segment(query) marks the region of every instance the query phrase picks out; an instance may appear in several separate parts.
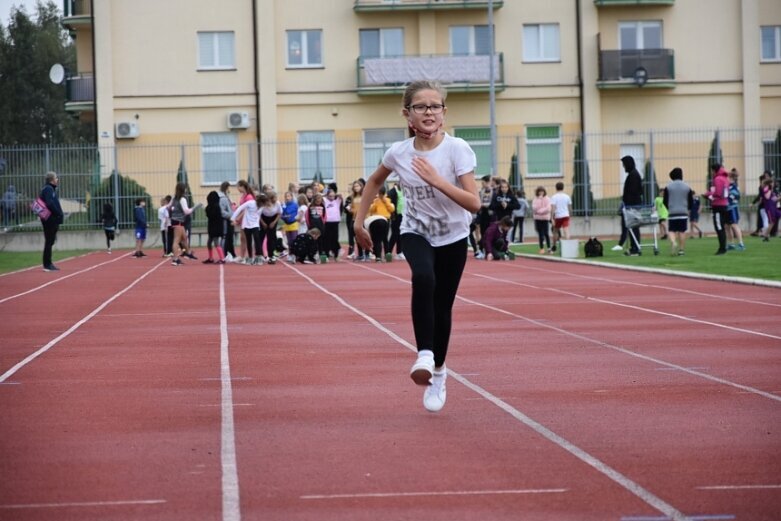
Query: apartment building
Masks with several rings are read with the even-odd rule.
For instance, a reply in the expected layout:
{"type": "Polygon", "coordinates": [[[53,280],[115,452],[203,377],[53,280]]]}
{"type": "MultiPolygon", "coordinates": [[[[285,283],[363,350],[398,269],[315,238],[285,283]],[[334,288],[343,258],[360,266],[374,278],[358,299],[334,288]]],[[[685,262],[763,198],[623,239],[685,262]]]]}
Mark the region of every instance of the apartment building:
{"type": "MultiPolygon", "coordinates": [[[[65,0],[65,20],[77,45],[78,73],[70,79],[68,108],[96,122],[96,141],[116,154],[104,154],[101,167],[105,174],[115,168],[126,173],[175,168],[180,158],[186,163],[193,191],[206,192],[222,181],[249,178],[283,188],[290,182],[306,182],[317,176],[345,187],[354,179],[371,174],[389,143],[405,137],[406,124],[400,113],[403,84],[417,78],[439,79],[448,89],[446,131],[469,140],[478,155],[478,174],[494,172],[505,177],[516,158],[524,178],[552,186],[557,180],[572,181],[572,147],[580,136],[615,135],[587,147],[596,196],[606,196],[618,189],[619,156],[632,153],[642,165],[650,153],[671,158],[660,170],[674,164],[676,153],[650,152],[646,137],[647,129],[773,129],[781,125],[781,2],[774,0],[232,0],[217,2],[205,0],[65,0]],[[158,147],[169,147],[163,168],[158,147]],[[492,123],[497,140],[491,145],[492,123]]],[[[762,145],[773,135],[745,132],[723,146],[736,157],[758,158],[755,164],[741,163],[749,171],[761,170],[762,145]]]]}

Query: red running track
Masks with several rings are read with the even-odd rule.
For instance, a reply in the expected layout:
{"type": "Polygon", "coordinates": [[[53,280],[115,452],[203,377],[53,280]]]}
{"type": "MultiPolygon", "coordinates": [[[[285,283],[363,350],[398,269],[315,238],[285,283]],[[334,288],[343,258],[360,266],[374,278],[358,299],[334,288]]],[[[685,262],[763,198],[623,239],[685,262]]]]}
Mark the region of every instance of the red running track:
{"type": "Polygon", "coordinates": [[[448,404],[438,415],[423,410],[420,389],[407,377],[414,341],[409,316],[408,268],[405,263],[249,266],[209,266],[194,262],[177,269],[158,259],[94,254],[62,262],[58,274],[29,270],[0,277],[0,477],[0,520],[406,520],[549,520],[596,521],[727,520],[778,521],[781,517],[781,296],[779,289],[524,259],[507,264],[469,260],[456,304],[449,364],[448,404]]]}

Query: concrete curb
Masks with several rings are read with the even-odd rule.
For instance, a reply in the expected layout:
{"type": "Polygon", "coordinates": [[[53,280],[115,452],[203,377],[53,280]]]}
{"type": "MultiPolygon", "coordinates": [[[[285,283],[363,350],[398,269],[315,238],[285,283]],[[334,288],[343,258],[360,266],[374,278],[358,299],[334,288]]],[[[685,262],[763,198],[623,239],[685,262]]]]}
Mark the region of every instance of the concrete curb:
{"type": "Polygon", "coordinates": [[[707,280],[736,283],[767,287],[781,288],[781,282],[743,277],[734,277],[722,275],[705,274],[693,272],[681,271],[635,266],[631,266],[595,261],[590,261],[579,259],[566,259],[558,257],[544,257],[539,255],[515,253],[519,257],[554,262],[570,263],[641,272],[652,273],[707,280]]]}

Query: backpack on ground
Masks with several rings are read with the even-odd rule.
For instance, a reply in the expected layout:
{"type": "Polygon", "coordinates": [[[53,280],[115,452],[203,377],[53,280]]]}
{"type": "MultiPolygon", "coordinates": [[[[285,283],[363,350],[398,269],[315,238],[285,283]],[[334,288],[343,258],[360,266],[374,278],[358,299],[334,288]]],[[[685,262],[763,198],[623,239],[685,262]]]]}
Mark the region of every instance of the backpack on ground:
{"type": "Polygon", "coordinates": [[[585,244],[584,248],[585,256],[586,258],[595,257],[603,257],[603,246],[601,242],[595,237],[591,237],[585,244]]]}

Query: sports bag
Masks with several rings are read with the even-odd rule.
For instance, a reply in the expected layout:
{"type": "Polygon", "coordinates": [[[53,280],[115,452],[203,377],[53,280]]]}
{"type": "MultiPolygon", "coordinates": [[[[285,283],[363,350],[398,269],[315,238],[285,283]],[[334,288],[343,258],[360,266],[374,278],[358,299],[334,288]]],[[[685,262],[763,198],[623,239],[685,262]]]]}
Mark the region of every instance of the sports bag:
{"type": "Polygon", "coordinates": [[[44,221],[48,219],[51,215],[51,211],[50,211],[41,197],[37,197],[30,205],[31,209],[40,219],[44,221]]]}
{"type": "Polygon", "coordinates": [[[603,257],[603,246],[601,242],[595,237],[591,237],[584,245],[584,249],[585,257],[603,257]]]}

